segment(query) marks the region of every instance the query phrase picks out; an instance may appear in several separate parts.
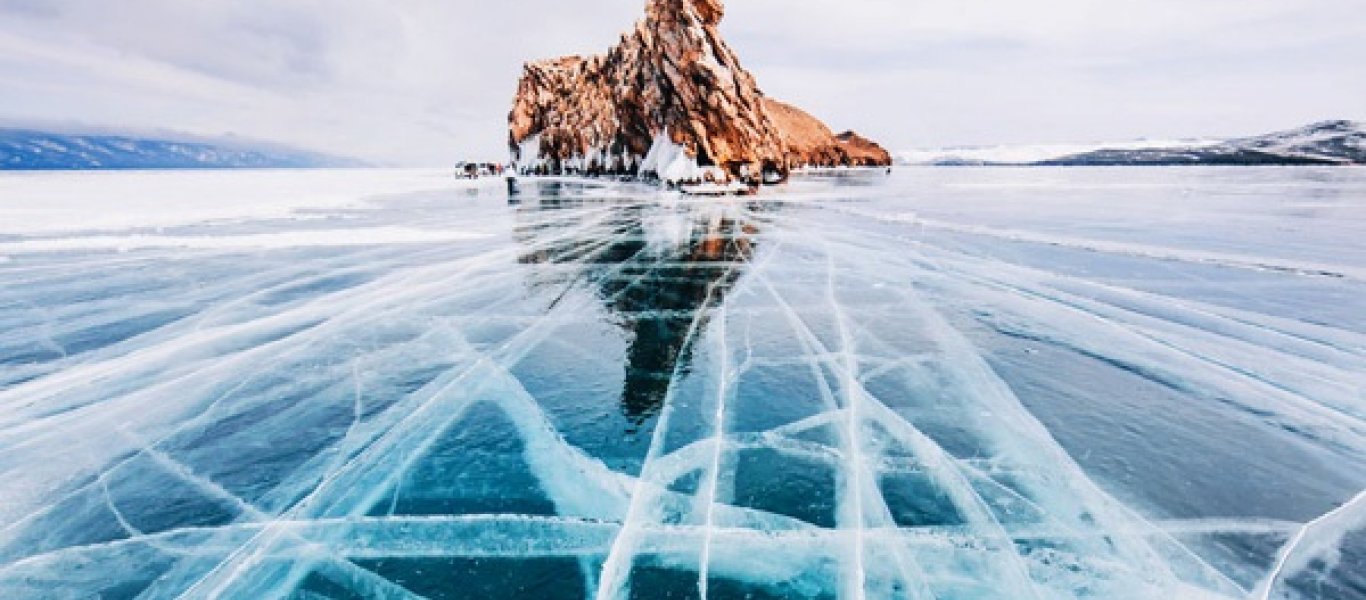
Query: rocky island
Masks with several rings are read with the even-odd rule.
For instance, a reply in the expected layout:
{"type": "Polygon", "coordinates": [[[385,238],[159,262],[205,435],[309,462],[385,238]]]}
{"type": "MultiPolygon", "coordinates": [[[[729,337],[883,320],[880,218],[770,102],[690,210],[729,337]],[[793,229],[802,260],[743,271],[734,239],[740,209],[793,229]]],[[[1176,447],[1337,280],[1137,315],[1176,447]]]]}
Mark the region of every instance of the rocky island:
{"type": "Polygon", "coordinates": [[[836,135],[829,127],[801,109],[767,97],[717,31],[725,10],[721,0],[648,0],[645,17],[605,54],[591,57],[571,56],[526,64],[509,118],[511,154],[522,174],[572,174],[592,176],[626,176],[670,183],[701,182],[739,186],[781,182],[795,169],[810,167],[883,167],[891,165],[891,155],[876,143],[851,131],[836,135]]]}

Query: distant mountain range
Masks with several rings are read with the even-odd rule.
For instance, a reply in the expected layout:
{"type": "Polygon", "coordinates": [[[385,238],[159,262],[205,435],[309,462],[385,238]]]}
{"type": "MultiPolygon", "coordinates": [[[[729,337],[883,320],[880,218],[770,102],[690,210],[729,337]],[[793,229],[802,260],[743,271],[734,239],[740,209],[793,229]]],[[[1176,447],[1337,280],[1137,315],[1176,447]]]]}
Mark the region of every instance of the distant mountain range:
{"type": "Polygon", "coordinates": [[[359,161],[269,144],[228,140],[168,139],[164,137],[145,137],[128,134],[92,134],[62,133],[16,128],[0,128],[0,170],[167,169],[292,168],[341,167],[366,166],[359,161]]]}
{"type": "Polygon", "coordinates": [[[1060,166],[1166,166],[1189,165],[1366,165],[1366,123],[1339,120],[1316,123],[1297,129],[1253,137],[1217,140],[1139,141],[1114,144],[1007,146],[919,150],[900,153],[897,157],[902,164],[960,166],[1021,165],[1060,166]]]}

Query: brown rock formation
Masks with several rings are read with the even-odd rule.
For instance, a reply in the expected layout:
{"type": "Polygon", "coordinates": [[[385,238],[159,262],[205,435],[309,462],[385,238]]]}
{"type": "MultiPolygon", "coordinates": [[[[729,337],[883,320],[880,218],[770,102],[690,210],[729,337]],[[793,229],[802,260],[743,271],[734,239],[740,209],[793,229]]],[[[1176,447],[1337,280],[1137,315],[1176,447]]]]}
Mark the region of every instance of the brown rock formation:
{"type": "Polygon", "coordinates": [[[891,165],[892,161],[891,154],[874,142],[851,131],[836,135],[822,122],[799,108],[770,98],[763,98],[763,105],[787,148],[787,164],[794,167],[801,166],[825,167],[848,166],[870,167],[891,165]]]}
{"type": "Polygon", "coordinates": [[[672,180],[703,179],[758,181],[761,172],[771,179],[799,166],[890,165],[890,156],[876,144],[854,134],[836,136],[821,122],[797,108],[766,98],[716,29],[724,13],[722,0],[647,0],[646,18],[604,55],[588,58],[573,56],[527,64],[509,117],[511,149],[520,169],[533,172],[631,175],[672,180]]]}

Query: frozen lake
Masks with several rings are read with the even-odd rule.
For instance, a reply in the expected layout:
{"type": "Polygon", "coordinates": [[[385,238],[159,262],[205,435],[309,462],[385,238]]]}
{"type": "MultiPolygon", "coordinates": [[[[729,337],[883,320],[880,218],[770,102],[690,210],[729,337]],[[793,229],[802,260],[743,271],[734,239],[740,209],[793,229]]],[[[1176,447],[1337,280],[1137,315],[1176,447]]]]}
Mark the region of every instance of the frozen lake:
{"type": "Polygon", "coordinates": [[[753,198],[697,200],[630,184],[530,181],[511,202],[498,180],[468,184],[426,171],[200,172],[0,175],[0,597],[7,598],[963,598],[1366,598],[1366,223],[1366,170],[1294,168],[924,169],[883,177],[803,179],[753,198]]]}

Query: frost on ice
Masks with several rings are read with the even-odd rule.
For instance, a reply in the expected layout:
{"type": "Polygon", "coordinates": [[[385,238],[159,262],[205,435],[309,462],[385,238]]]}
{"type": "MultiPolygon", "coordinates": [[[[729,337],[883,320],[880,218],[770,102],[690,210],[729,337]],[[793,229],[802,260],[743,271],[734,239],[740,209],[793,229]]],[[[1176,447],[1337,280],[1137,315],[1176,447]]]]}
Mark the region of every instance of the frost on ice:
{"type": "MultiPolygon", "coordinates": [[[[1031,234],[1003,236],[992,192],[967,181],[875,186],[857,182],[802,183],[754,202],[693,202],[632,186],[533,185],[517,207],[496,194],[427,193],[344,214],[350,227],[499,232],[341,245],[180,244],[111,252],[78,236],[10,239],[0,292],[0,544],[0,596],[185,598],[664,598],[1264,598],[1361,597],[1364,531],[1366,326],[1350,317],[1306,319],[1306,298],[1361,298],[1359,241],[1319,255],[1263,249],[1262,263],[1317,265],[1301,273],[1216,258],[1257,252],[1263,239],[1222,239],[1222,249],[1181,248],[1177,237],[1146,240],[1143,253],[1057,197],[1091,193],[1106,182],[1053,182],[1034,209],[1070,213],[1079,224],[1062,233],[1019,213],[1007,216],[1031,234]],[[928,188],[957,201],[916,200],[928,188]],[[1075,243],[1109,235],[1113,244],[1075,243]]],[[[267,235],[339,225],[323,219],[197,224],[165,235],[267,235]]],[[[1156,206],[1129,212],[1136,224],[1166,218],[1156,206]]],[[[1276,226],[1266,214],[1240,231],[1276,226]]],[[[1225,190],[1217,179],[1183,185],[1225,190]]]]}

